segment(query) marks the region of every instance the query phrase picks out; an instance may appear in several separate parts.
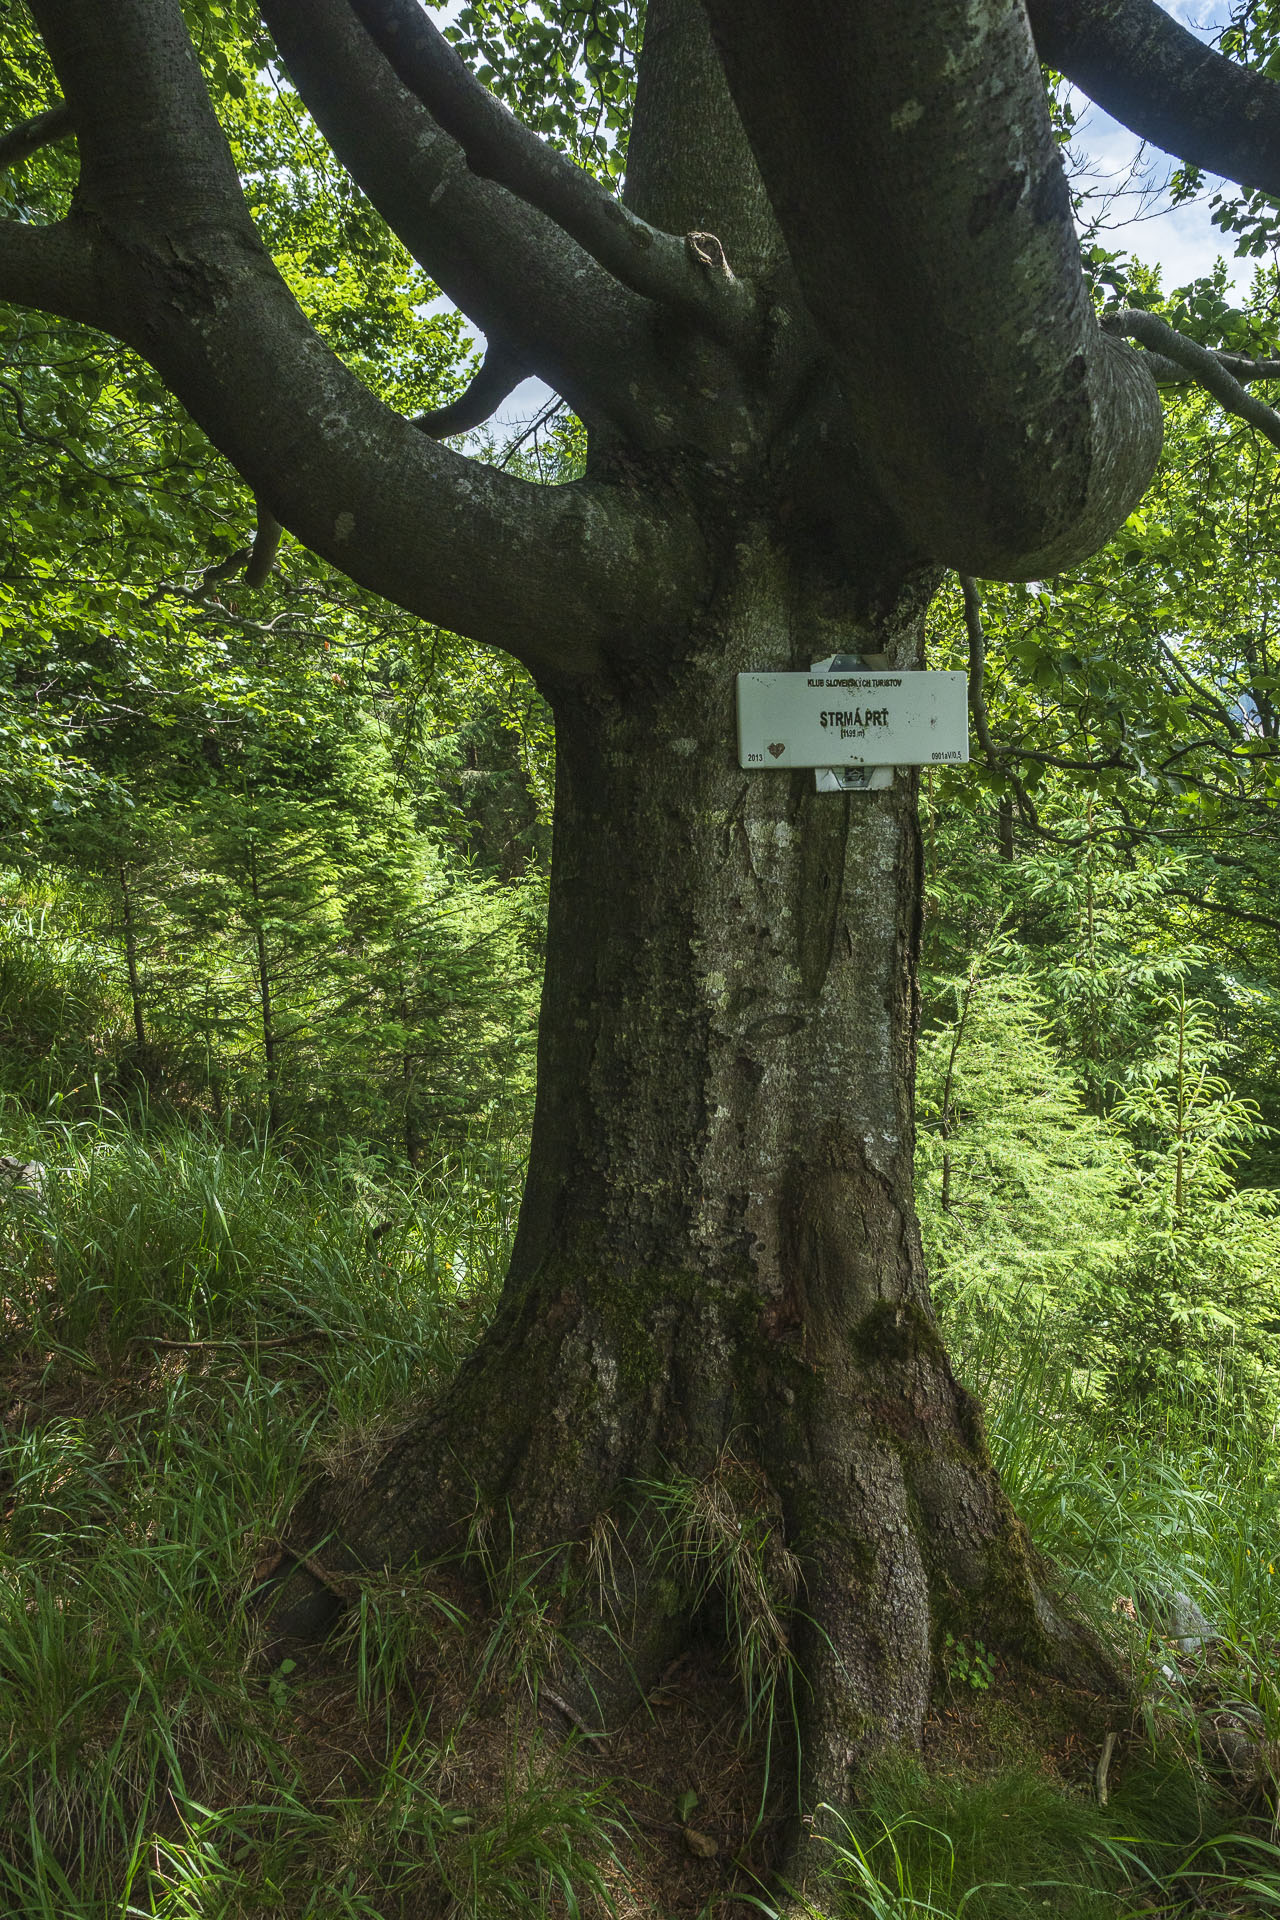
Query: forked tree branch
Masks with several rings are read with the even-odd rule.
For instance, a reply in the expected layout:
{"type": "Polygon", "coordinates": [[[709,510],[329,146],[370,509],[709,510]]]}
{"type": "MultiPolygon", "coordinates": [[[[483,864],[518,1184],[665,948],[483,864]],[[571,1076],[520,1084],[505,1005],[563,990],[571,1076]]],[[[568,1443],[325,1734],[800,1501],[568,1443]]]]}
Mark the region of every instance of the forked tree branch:
{"type": "MultiPolygon", "coordinates": [[[[1247,391],[1229,367],[1232,356],[1220,355],[1187,338],[1154,314],[1140,310],[1127,309],[1106,317],[1102,323],[1110,332],[1138,341],[1144,348],[1180,368],[1218,400],[1223,407],[1256,428],[1275,445],[1280,448],[1280,413],[1247,391]]],[[[1254,370],[1260,363],[1246,362],[1254,370]]],[[[1255,371],[1247,377],[1259,377],[1255,371]]]]}
{"type": "Polygon", "coordinates": [[[49,310],[92,325],[99,324],[100,302],[95,283],[92,250],[86,232],[76,223],[65,221],[44,226],[8,219],[0,221],[0,297],[18,304],[49,310]]]}
{"type": "Polygon", "coordinates": [[[668,234],[640,219],[603,186],[518,121],[475,77],[414,0],[349,0],[352,8],[402,81],[464,149],[471,170],[501,184],[549,217],[624,285],[643,296],[685,312],[729,345],[754,345],[757,335],[755,302],[749,288],[729,272],[706,273],[679,236],[668,234]]]}
{"type": "Polygon", "coordinates": [[[1271,195],[1280,195],[1280,86],[1205,46],[1153,0],[1028,0],[1028,10],[1040,58],[1062,73],[1108,113],[1143,138],[1185,162],[1271,195]]]}
{"type": "Polygon", "coordinates": [[[74,132],[71,114],[64,101],[30,118],[0,135],[0,172],[4,172],[26,160],[46,146],[55,143],[74,132]]]}
{"type": "Polygon", "coordinates": [[[1217,695],[1193,675],[1166,640],[1157,633],[1157,645],[1160,652],[1172,668],[1177,682],[1190,688],[1197,701],[1192,710],[1221,723],[1235,741],[1242,741],[1245,737],[1243,727],[1217,695]]]}
{"type": "Polygon", "coordinates": [[[654,352],[649,304],[622,286],[549,220],[496,184],[472,173],[462,149],[404,86],[353,14],[348,0],[262,0],[261,10],[289,76],[337,158],[428,274],[488,338],[501,338],[526,356],[528,367],[565,395],[583,417],[605,417],[642,443],[655,410],[654,395],[666,391],[654,352]]]}
{"type": "Polygon", "coordinates": [[[411,423],[434,438],[443,438],[470,431],[484,424],[511,393],[529,374],[528,363],[497,343],[490,343],[479,370],[463,394],[450,403],[414,417],[411,423]]]}
{"type": "Polygon", "coordinates": [[[1158,394],[1138,355],[1100,334],[1083,281],[1070,200],[1046,107],[1039,63],[1021,0],[981,0],[961,33],[953,0],[897,0],[889,7],[834,0],[704,0],[730,84],[810,311],[831,352],[861,449],[884,497],[925,558],[983,578],[1028,578],[1072,564],[1095,552],[1143,495],[1158,457],[1162,428],[1158,394]]]}
{"type": "Polygon", "coordinates": [[[692,515],[593,482],[541,488],[472,461],[436,443],[379,401],[330,351],[298,307],[254,230],[176,0],[33,0],[33,10],[80,134],[81,180],[76,217],[57,229],[0,229],[0,294],[93,322],[139,350],[247,480],[263,510],[358,582],[437,623],[505,648],[544,674],[588,671],[618,645],[643,646],[645,635],[682,619],[706,590],[708,561],[692,515]],[[60,248],[77,256],[61,281],[50,263],[60,248]]]}

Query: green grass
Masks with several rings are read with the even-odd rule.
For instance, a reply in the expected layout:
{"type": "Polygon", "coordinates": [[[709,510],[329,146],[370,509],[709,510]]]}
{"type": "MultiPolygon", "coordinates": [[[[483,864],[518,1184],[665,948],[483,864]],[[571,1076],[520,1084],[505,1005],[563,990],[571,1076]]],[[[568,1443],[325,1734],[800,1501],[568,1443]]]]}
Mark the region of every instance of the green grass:
{"type": "Polygon", "coordinates": [[[447,1752],[379,1715],[404,1675],[411,1636],[456,1622],[447,1602],[398,1609],[370,1589],[336,1652],[369,1728],[339,1788],[318,1793],[298,1757],[301,1695],[289,1670],[262,1666],[258,1617],[248,1602],[311,1464],[363,1458],[386,1424],[450,1369],[473,1338],[507,1254],[511,1211],[507,1189],[456,1161],[406,1185],[345,1172],[305,1175],[268,1149],[171,1124],[139,1136],[104,1119],[98,1126],[27,1128],[12,1149],[47,1164],[44,1190],[11,1195],[1,1227],[9,1309],[0,1350],[8,1395],[23,1406],[0,1451],[0,1906],[8,1913],[78,1920],[129,1912],[160,1916],[384,1913],[404,1877],[429,1866],[467,1912],[538,1914],[594,1885],[611,1830],[600,1794],[517,1773],[529,1756],[512,1756],[500,1805],[465,1811],[449,1804],[447,1752]]]}
{"type": "Polygon", "coordinates": [[[1020,1354],[1017,1369],[987,1367],[980,1381],[988,1414],[993,1456],[1013,1501],[1070,1597],[1105,1630],[1119,1632],[1125,1654],[1143,1680],[1148,1709],[1183,1723],[1183,1738],[1193,1749],[1201,1743],[1200,1710],[1223,1701],[1241,1702],[1253,1710],[1265,1741],[1280,1753],[1280,1465],[1273,1434],[1258,1427],[1231,1393],[1165,1406],[1162,1418],[1125,1421],[1077,1399],[1071,1374],[1043,1346],[1020,1354]],[[1197,1655],[1176,1660],[1162,1635],[1160,1598],[1179,1591],[1192,1598],[1218,1636],[1197,1655]]]}
{"type": "Polygon", "coordinates": [[[1227,1826],[1190,1768],[1175,1760],[1133,1766],[1106,1810],[1023,1768],[984,1780],[929,1778],[909,1764],[886,1767],[868,1782],[858,1811],[849,1816],[822,1809],[823,1838],[829,1855],[823,1911],[846,1920],[1049,1920],[1137,1920],[1141,1915],[1183,1913],[1280,1912],[1280,1852],[1265,1839],[1227,1826]]]}
{"type": "MultiPolygon", "coordinates": [[[[47,1166],[42,1190],[10,1194],[0,1216],[7,1301],[0,1356],[10,1420],[0,1457],[0,1909],[24,1920],[238,1920],[250,1914],[365,1920],[411,1911],[427,1885],[439,1912],[497,1920],[607,1912],[624,1836],[616,1803],[596,1774],[534,1732],[541,1677],[571,1646],[540,1564],[522,1559],[500,1530],[473,1540],[495,1601],[487,1623],[475,1620],[449,1571],[366,1582],[322,1668],[264,1658],[252,1596],[314,1463],[359,1474],[385,1434],[458,1363],[492,1302],[509,1250],[514,1188],[505,1168],[482,1151],[400,1179],[354,1152],[309,1167],[260,1142],[185,1124],[37,1123],[14,1114],[0,1148],[47,1166]],[[468,1742],[487,1753],[488,1786],[478,1790],[468,1742]]],[[[843,1920],[1166,1914],[1230,1916],[1280,1911],[1280,1869],[1264,1782],[1244,1809],[1220,1803],[1201,1749],[1199,1713],[1213,1699],[1249,1702],[1269,1738],[1280,1734],[1277,1478],[1267,1437],[1221,1411],[1188,1407],[1126,1430],[1081,1403],[1050,1353],[998,1354],[986,1378],[995,1454],[1016,1501],[1082,1606],[1120,1637],[1147,1680],[1147,1722],[1130,1729],[1105,1811],[1024,1762],[996,1779],[889,1769],[868,1783],[857,1809],[826,1813],[826,1912],[843,1920]],[[1172,1662],[1153,1625],[1114,1607],[1177,1587],[1194,1595],[1222,1635],[1203,1659],[1172,1662]]],[[[746,1471],[729,1458],[706,1484],[645,1490],[676,1578],[739,1638],[746,1718],[790,1714],[776,1681],[790,1591],[775,1560],[772,1512],[746,1471]]]]}
{"type": "Polygon", "coordinates": [[[428,1746],[402,1742],[385,1760],[375,1786],[359,1796],[331,1798],[322,1809],[308,1808],[287,1790],[267,1805],[241,1805],[215,1812],[193,1803],[173,1834],[154,1843],[144,1872],[136,1873],[125,1913],[143,1920],[239,1920],[246,1914],[298,1914],[306,1920],[373,1920],[405,1910],[475,1916],[480,1920],[578,1915],[585,1900],[607,1906],[608,1896],[599,1858],[610,1859],[616,1820],[609,1801],[598,1793],[549,1786],[513,1764],[496,1807],[479,1817],[440,1798],[440,1755],[428,1746]]]}
{"type": "Polygon", "coordinates": [[[50,879],[31,906],[17,903],[0,891],[0,1094],[23,1101],[37,1110],[75,1109],[85,1102],[96,1106],[95,1076],[106,1056],[127,1050],[126,1019],[117,967],[106,957],[90,916],[72,888],[60,888],[50,879]]]}
{"type": "Polygon", "coordinates": [[[172,1122],[138,1132],[112,1123],[24,1130],[16,1150],[46,1163],[42,1192],[9,1195],[0,1228],[9,1315],[0,1350],[68,1353],[89,1367],[119,1360],[133,1347],[203,1340],[339,1345],[344,1353],[320,1363],[334,1391],[383,1406],[409,1383],[409,1370],[451,1363],[498,1282],[509,1242],[513,1205],[501,1182],[482,1182],[458,1154],[412,1181],[356,1179],[321,1166],[301,1169],[260,1141],[234,1142],[212,1128],[172,1122]]]}

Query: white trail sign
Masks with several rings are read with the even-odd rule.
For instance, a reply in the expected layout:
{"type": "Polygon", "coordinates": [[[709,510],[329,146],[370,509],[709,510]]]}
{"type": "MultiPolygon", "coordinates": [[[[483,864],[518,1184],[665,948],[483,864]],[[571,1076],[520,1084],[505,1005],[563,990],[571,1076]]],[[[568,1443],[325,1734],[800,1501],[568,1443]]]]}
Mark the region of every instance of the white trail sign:
{"type": "Polygon", "coordinates": [[[875,670],[859,672],[745,673],[736,676],[740,766],[752,769],[824,768],[846,766],[884,767],[968,762],[967,676],[961,672],[875,670]]]}

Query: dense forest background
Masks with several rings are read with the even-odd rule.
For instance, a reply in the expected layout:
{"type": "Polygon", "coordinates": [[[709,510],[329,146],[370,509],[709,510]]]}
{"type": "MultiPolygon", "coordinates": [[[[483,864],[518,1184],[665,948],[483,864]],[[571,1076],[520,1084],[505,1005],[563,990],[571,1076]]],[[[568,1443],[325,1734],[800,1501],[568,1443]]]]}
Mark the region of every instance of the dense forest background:
{"type": "MultiPolygon", "coordinates": [[[[529,1121],[554,759],[550,716],[521,668],[374,603],[287,541],[265,587],[244,585],[254,506],[140,366],[70,327],[9,315],[0,399],[10,491],[3,550],[5,767],[0,812],[2,1080],[14,1151],[48,1157],[30,1128],[112,1114],[269,1137],[275,1153],[413,1172],[483,1136],[516,1167],[529,1121]]],[[[944,591],[932,614],[933,663],[968,669],[976,703],[972,765],[926,772],[921,801],[928,875],[919,1090],[919,1200],[940,1298],[969,1318],[1066,1326],[1093,1389],[1128,1400],[1159,1384],[1228,1379],[1271,1402],[1280,1311],[1280,1226],[1274,1214],[1280,1032],[1274,810],[1280,783],[1273,596],[1276,452],[1192,393],[1173,397],[1161,481],[1115,543],[1085,569],[1031,586],[944,591]]],[[[447,394],[469,363],[454,317],[414,324],[438,355],[405,402],[447,394]]],[[[556,481],[576,470],[573,428],[561,420],[512,454],[556,481]]],[[[334,300],[327,242],[303,255],[317,293],[334,300]]],[[[407,284],[390,294],[386,330],[425,292],[407,284]]],[[[1265,325],[1275,276],[1259,276],[1255,325],[1265,325]]],[[[363,293],[335,323],[372,325],[363,293]]],[[[1213,308],[1212,282],[1172,300],[1213,308]]],[[[1153,277],[1137,284],[1167,311],[1153,277]]]]}
{"type": "MultiPolygon", "coordinates": [[[[286,537],[264,585],[246,584],[255,503],[142,364],[94,333],[8,310],[0,338],[0,1258],[5,1264],[5,1558],[0,1569],[0,1860],[11,1910],[170,1913],[401,1912],[398,1875],[428,1859],[458,1912],[558,1911],[619,1895],[616,1819],[578,1779],[548,1781],[513,1735],[502,1793],[472,1785],[464,1819],[439,1781],[440,1732],[412,1731],[413,1623],[365,1593],[342,1658],[366,1731],[339,1792],[308,1773],[306,1719],[329,1712],[290,1660],[259,1678],[251,1615],[218,1641],[201,1594],[247,1594],[269,1573],[306,1460],[359,1463],[472,1340],[501,1280],[530,1118],[555,752],[548,711],[519,667],[373,601],[286,537]]],[[[1118,1912],[1116,1885],[1193,1884],[1236,1913],[1280,1904],[1273,1817],[1280,1710],[1273,1566],[1280,1378],[1280,541],[1280,454],[1189,386],[1167,391],[1167,448],[1156,486],[1110,547],[1074,573],[1019,587],[950,582],[932,610],[932,665],[969,671],[974,761],[924,774],[920,800],[927,872],[918,1093],[918,1199],[940,1314],[992,1417],[993,1444],[1023,1513],[1146,1677],[1129,1772],[1175,1752],[1180,1780],[1129,1802],[1125,1843],[1058,1831],[1052,1861],[1002,1867],[1017,1897],[1070,1853],[1079,1912],[1118,1912]],[[1170,1595],[1214,1636],[1170,1649],[1170,1595]],[[1235,1761],[1206,1728],[1231,1699],[1235,1761]]],[[[326,155],[250,46],[210,55],[257,216],[305,309],[376,390],[409,414],[446,403],[475,369],[476,348],[326,155]]],[[[1261,263],[1248,306],[1231,305],[1223,273],[1182,289],[1093,244],[1098,302],[1151,307],[1209,344],[1261,350],[1280,333],[1280,276],[1261,263]]],[[[849,1830],[844,1911],[925,1911],[869,1904],[915,1846],[933,1875],[944,1830],[955,1875],[961,1814],[938,1804],[904,1837],[898,1781],[877,1828],[849,1830]]],[[[688,1761],[672,1833],[724,1829],[652,1895],[669,1912],[698,1910],[737,1815],[721,1770],[688,1761]]],[[[579,471],[576,425],[559,414],[486,453],[555,485],[579,471]]],[[[1026,1775],[972,1847],[975,1875],[1051,1821],[1026,1775]]],[[[56,147],[3,176],[8,208],[56,210],[71,176],[56,147]]],[[[536,1688],[537,1636],[524,1616],[466,1685],[536,1688]]],[[[948,1680],[967,1712],[1000,1683],[985,1648],[954,1647],[948,1680]]],[[[15,117],[38,106],[44,77],[20,34],[11,47],[15,117]]],[[[722,1561],[699,1562],[686,1532],[680,1575],[741,1603],[722,1561]]],[[[759,1732],[762,1670],[746,1663],[748,1732],[759,1732]]],[[[1262,259],[1256,211],[1235,221],[1262,259]]]]}

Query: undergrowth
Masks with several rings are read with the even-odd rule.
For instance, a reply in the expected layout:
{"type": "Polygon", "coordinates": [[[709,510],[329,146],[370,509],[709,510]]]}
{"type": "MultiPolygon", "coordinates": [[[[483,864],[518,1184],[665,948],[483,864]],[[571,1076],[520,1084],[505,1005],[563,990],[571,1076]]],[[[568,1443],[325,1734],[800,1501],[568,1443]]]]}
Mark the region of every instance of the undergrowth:
{"type": "Polygon", "coordinates": [[[1023,1767],[983,1779],[927,1777],[915,1766],[889,1765],[870,1780],[856,1815],[820,1808],[829,1862],[822,1912],[845,1920],[920,1920],[967,1915],[974,1920],[1139,1920],[1139,1916],[1207,1911],[1221,1916],[1280,1911],[1280,1850],[1264,1837],[1232,1829],[1186,1765],[1142,1756],[1104,1809],[1023,1767]]]}
{"type": "MultiPolygon", "coordinates": [[[[597,1881],[611,1830],[598,1792],[566,1785],[528,1741],[508,1755],[484,1805],[460,1807],[448,1792],[449,1744],[385,1713],[406,1616],[369,1595],[354,1612],[339,1660],[363,1729],[344,1763],[321,1780],[302,1728],[303,1677],[291,1661],[266,1667],[252,1595],[277,1558],[288,1513],[314,1462],[357,1464],[470,1345],[507,1258],[511,1195],[489,1170],[454,1161],[408,1183],[293,1166],[265,1146],[171,1125],[140,1136],[105,1119],[97,1126],[26,1128],[11,1144],[39,1169],[6,1191],[0,1235],[7,1296],[0,1347],[7,1411],[0,1465],[5,1514],[0,1569],[0,1906],[20,1915],[378,1914],[425,1865],[459,1913],[541,1912],[597,1881]]],[[[442,1599],[432,1623],[462,1620],[442,1599]]]]}
{"type": "MultiPolygon", "coordinates": [[[[596,1745],[555,1692],[569,1642],[537,1568],[522,1562],[496,1519],[472,1539],[492,1601],[482,1616],[456,1565],[364,1582],[328,1648],[287,1658],[267,1649],[252,1598],[280,1562],[289,1510],[313,1466],[357,1475],[471,1346],[504,1271],[513,1216],[514,1171],[482,1146],[409,1176],[351,1154],[309,1164],[257,1140],[174,1123],[38,1123],[13,1114],[0,1148],[39,1169],[8,1186],[0,1216],[5,1305],[0,1354],[6,1413],[0,1455],[0,1908],[25,1920],[240,1920],[240,1916],[649,1916],[772,1909],[767,1880],[770,1775],[795,1728],[788,1612],[803,1605],[765,1491],[731,1454],[707,1481],[635,1488],[667,1575],[735,1652],[724,1671],[673,1671],[634,1727],[596,1745]]],[[[838,1920],[880,1916],[1239,1915],[1280,1910],[1280,1861],[1271,1814],[1280,1729],[1277,1481],[1269,1439],[1240,1415],[1187,1405],[1124,1427],[1096,1411],[1044,1341],[1019,1355],[971,1350],[964,1360],[992,1409],[992,1445],[1007,1485],[1069,1592],[1139,1674],[1141,1707],[1116,1733],[1106,1807],[1097,1804],[1096,1752],[1046,1723],[1039,1752],[1008,1733],[1035,1715],[1025,1676],[962,1648],[941,1680],[928,1766],[886,1766],[855,1808],[818,1810],[829,1878],[797,1900],[838,1920]],[[1175,1644],[1166,1615],[1171,1595],[1193,1599],[1212,1631],[1191,1652],[1175,1644]]]]}

